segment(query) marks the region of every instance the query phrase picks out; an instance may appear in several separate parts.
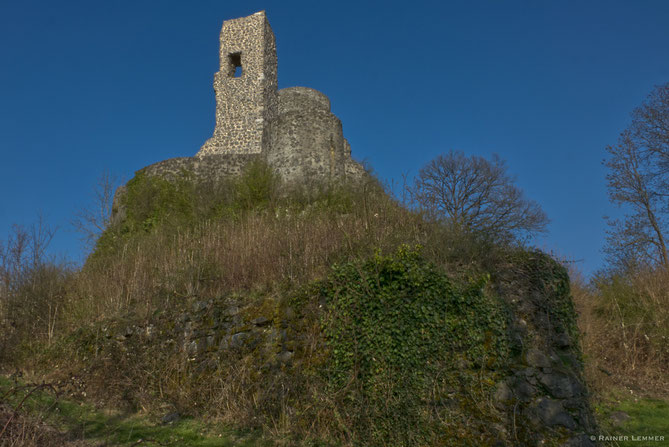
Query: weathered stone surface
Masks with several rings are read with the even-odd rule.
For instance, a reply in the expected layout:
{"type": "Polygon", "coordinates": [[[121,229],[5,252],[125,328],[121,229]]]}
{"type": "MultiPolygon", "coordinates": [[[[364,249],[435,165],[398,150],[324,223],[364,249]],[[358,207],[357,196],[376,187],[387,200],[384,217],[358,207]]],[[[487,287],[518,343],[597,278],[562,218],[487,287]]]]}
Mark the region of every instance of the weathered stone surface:
{"type": "MultiPolygon", "coordinates": [[[[184,157],[168,159],[148,166],[139,171],[151,176],[160,176],[168,179],[177,177],[184,172],[192,172],[197,179],[217,180],[237,176],[241,174],[243,169],[248,163],[262,156],[259,154],[236,154],[224,154],[210,155],[202,158],[192,157],[184,157]]],[[[115,196],[115,202],[120,213],[124,213],[119,199],[124,194],[120,187],[115,196]]]]}
{"type": "Polygon", "coordinates": [[[229,343],[230,347],[238,348],[242,346],[243,346],[244,342],[250,337],[249,333],[245,332],[241,332],[232,335],[229,343]]]}
{"type": "Polygon", "coordinates": [[[193,311],[196,312],[201,312],[207,308],[207,303],[203,301],[198,301],[193,304],[193,311]]]}
{"type": "Polygon", "coordinates": [[[571,339],[568,334],[563,332],[564,333],[562,333],[556,337],[555,342],[556,346],[560,348],[565,348],[570,347],[572,343],[571,339]]]}
{"type": "Polygon", "coordinates": [[[179,413],[177,412],[172,412],[167,414],[161,418],[161,423],[165,425],[173,424],[174,423],[178,422],[181,418],[179,413]]]}
{"type": "Polygon", "coordinates": [[[196,340],[189,342],[186,346],[186,351],[188,355],[192,357],[193,356],[197,355],[198,351],[198,344],[196,340]]]}
{"type": "Polygon", "coordinates": [[[519,359],[510,366],[511,377],[507,377],[502,380],[514,396],[506,401],[508,394],[500,384],[491,397],[495,407],[505,411],[511,428],[509,438],[522,440],[512,445],[547,445],[549,440],[560,440],[558,445],[586,446],[591,444],[588,437],[597,432],[596,422],[588,401],[588,391],[583,381],[582,362],[576,336],[574,314],[568,310],[572,305],[569,290],[568,276],[562,267],[538,253],[528,258],[527,268],[524,272],[516,266],[508,272],[507,282],[500,284],[499,294],[511,308],[510,337],[519,359]]]}
{"type": "Polygon", "coordinates": [[[269,148],[269,124],[276,116],[278,107],[277,82],[277,62],[275,38],[264,11],[249,16],[223,22],[220,37],[220,70],[214,75],[214,89],[216,93],[216,126],[213,137],[207,141],[197,154],[198,157],[221,154],[249,154],[266,152],[269,148]]]}
{"type": "Polygon", "coordinates": [[[551,362],[549,358],[545,354],[539,350],[535,348],[529,349],[526,355],[526,360],[527,364],[531,366],[536,367],[546,368],[551,366],[551,362]]]}
{"type": "Polygon", "coordinates": [[[506,382],[500,382],[497,386],[493,396],[493,401],[496,407],[501,409],[506,407],[509,401],[514,397],[513,392],[509,386],[506,382]]]}
{"type": "Polygon", "coordinates": [[[269,324],[273,321],[265,317],[261,316],[254,319],[251,322],[253,325],[261,327],[269,325],[269,324]]]}
{"type": "Polygon", "coordinates": [[[325,179],[353,177],[361,177],[362,168],[350,158],[350,147],[343,134],[341,121],[330,112],[330,103],[327,97],[318,91],[304,87],[293,87],[279,91],[279,114],[272,128],[272,145],[267,157],[269,164],[277,170],[285,180],[294,181],[305,179],[325,179]]]}
{"type": "Polygon", "coordinates": [[[575,396],[582,392],[583,386],[576,380],[568,376],[554,373],[555,374],[540,374],[539,377],[540,382],[545,386],[551,395],[557,398],[570,398],[575,396]]]}
{"type": "Polygon", "coordinates": [[[277,355],[277,359],[282,363],[287,363],[293,358],[294,354],[293,352],[289,351],[283,351],[277,355]]]}
{"type": "Polygon", "coordinates": [[[518,380],[515,385],[514,390],[516,396],[520,401],[527,402],[534,396],[536,392],[536,388],[530,384],[527,380],[518,380]]]}
{"type": "Polygon", "coordinates": [[[551,426],[561,426],[570,429],[576,428],[576,424],[573,418],[565,411],[560,402],[552,399],[542,397],[537,400],[531,409],[532,414],[533,414],[540,419],[541,423],[551,426]]]}
{"type": "Polygon", "coordinates": [[[227,307],[224,312],[225,315],[228,316],[235,316],[239,314],[240,310],[238,306],[233,305],[228,307],[227,307]]]}

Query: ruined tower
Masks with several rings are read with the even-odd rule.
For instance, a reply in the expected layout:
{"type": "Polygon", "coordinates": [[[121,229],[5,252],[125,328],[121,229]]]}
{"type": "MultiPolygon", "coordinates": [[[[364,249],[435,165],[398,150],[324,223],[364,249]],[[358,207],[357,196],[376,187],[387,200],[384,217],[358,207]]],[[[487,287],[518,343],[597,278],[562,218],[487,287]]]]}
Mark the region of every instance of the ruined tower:
{"type": "Polygon", "coordinates": [[[205,143],[196,155],[197,157],[228,154],[251,154],[266,153],[270,145],[271,125],[278,113],[277,74],[277,62],[275,38],[264,11],[249,16],[225,21],[220,34],[220,70],[214,75],[214,88],[216,96],[216,125],[213,136],[205,143]]]}
{"type": "Polygon", "coordinates": [[[216,125],[212,137],[207,140],[194,157],[179,157],[152,164],[143,169],[146,174],[173,177],[188,171],[203,179],[218,179],[239,175],[250,161],[261,158],[286,182],[303,182],[362,179],[365,174],[363,167],[351,158],[351,148],[343,134],[342,122],[330,111],[330,101],[322,92],[306,87],[292,87],[278,90],[277,77],[277,62],[275,37],[263,10],[250,16],[224,21],[220,35],[220,69],[214,76],[214,87],[216,98],[216,125]]]}

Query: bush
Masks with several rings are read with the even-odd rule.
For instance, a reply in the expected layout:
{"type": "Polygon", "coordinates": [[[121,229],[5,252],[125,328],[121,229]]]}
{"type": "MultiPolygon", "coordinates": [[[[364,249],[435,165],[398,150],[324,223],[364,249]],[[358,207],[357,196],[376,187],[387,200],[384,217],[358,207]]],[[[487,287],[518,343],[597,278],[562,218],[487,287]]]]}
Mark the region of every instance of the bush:
{"type": "Polygon", "coordinates": [[[148,176],[144,173],[140,173],[128,182],[124,201],[126,216],[121,232],[150,231],[158,225],[168,219],[184,224],[192,223],[194,216],[194,184],[188,173],[184,173],[174,182],[155,176],[148,176]]]}
{"type": "Polygon", "coordinates": [[[246,165],[239,179],[234,182],[236,196],[233,207],[245,210],[258,209],[264,209],[271,205],[276,198],[280,182],[280,178],[264,160],[257,159],[246,165]]]}
{"type": "Polygon", "coordinates": [[[666,372],[669,367],[669,283],[667,272],[661,270],[627,273],[617,272],[600,272],[589,285],[576,282],[574,297],[581,316],[579,323],[584,334],[583,351],[590,358],[589,377],[592,383],[604,387],[612,381],[653,391],[669,390],[666,372]]]}
{"type": "Polygon", "coordinates": [[[40,219],[37,223],[29,227],[14,226],[12,232],[5,243],[0,242],[0,362],[13,363],[18,362],[23,348],[51,343],[57,335],[62,323],[67,301],[66,290],[73,273],[65,264],[57,262],[46,254],[46,250],[55,231],[51,229],[40,219]]]}

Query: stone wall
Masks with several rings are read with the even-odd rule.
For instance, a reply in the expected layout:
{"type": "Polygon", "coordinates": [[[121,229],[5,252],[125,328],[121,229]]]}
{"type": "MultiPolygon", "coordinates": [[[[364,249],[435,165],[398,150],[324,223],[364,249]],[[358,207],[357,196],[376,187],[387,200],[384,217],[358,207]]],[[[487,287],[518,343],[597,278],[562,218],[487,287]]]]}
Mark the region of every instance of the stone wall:
{"type": "Polygon", "coordinates": [[[576,315],[570,293],[569,278],[565,269],[547,255],[537,251],[523,258],[514,260],[505,271],[498,273],[497,293],[507,303],[510,314],[510,331],[515,347],[513,358],[507,377],[499,382],[492,400],[495,406],[506,415],[505,430],[509,439],[515,440],[515,445],[558,445],[567,447],[594,446],[589,437],[597,431],[596,422],[589,401],[588,391],[583,374],[583,362],[578,340],[579,335],[576,323],[576,315]]]}
{"type": "Polygon", "coordinates": [[[352,173],[362,175],[362,170],[359,166],[359,172],[346,172],[347,164],[353,163],[350,157],[350,147],[344,137],[341,121],[330,112],[330,102],[324,94],[306,87],[293,87],[279,91],[279,115],[273,128],[271,148],[267,156],[269,164],[277,169],[285,180],[290,181],[301,179],[332,179],[350,177],[352,173]]]}
{"type": "Polygon", "coordinates": [[[277,61],[274,35],[263,11],[247,17],[225,21],[220,34],[220,71],[214,75],[214,88],[216,95],[216,125],[213,137],[207,141],[197,154],[198,157],[234,153],[258,153],[265,152],[269,146],[269,137],[270,129],[268,125],[276,116],[278,104],[277,95],[277,61]],[[236,77],[237,68],[240,75],[236,77]]]}
{"type": "MultiPolygon", "coordinates": [[[[496,415],[495,422],[483,427],[482,439],[497,438],[495,443],[477,443],[475,439],[462,440],[463,445],[495,445],[495,446],[562,446],[562,447],[594,447],[590,437],[598,432],[582,374],[582,360],[566,271],[547,256],[535,251],[522,259],[516,259],[499,273],[499,282],[494,287],[509,311],[509,334],[514,340],[507,367],[498,370],[499,380],[488,400],[478,402],[472,400],[477,393],[466,394],[455,383],[443,398],[428,404],[437,412],[440,408],[460,405],[459,402],[470,402],[473,423],[481,412],[478,406],[485,406],[488,414],[496,415]],[[496,409],[490,414],[488,404],[496,409]]],[[[201,380],[207,372],[225,377],[241,365],[254,372],[254,381],[245,383],[261,396],[271,392],[277,378],[296,386],[306,378],[302,374],[308,370],[313,375],[315,364],[323,366],[331,354],[324,333],[315,337],[311,330],[321,328],[321,319],[331,304],[316,292],[310,292],[308,301],[299,305],[272,295],[259,296],[233,293],[206,299],[177,302],[139,323],[130,321],[108,322],[100,332],[123,352],[155,352],[156,345],[161,352],[173,358],[181,358],[193,375],[186,380],[201,380]]],[[[456,368],[464,375],[478,375],[485,372],[494,363],[468,366],[466,362],[456,368]]],[[[308,394],[299,394],[291,401],[291,406],[310,405],[308,394]]],[[[443,434],[451,446],[460,433],[443,434]]],[[[454,351],[452,361],[458,362],[458,354],[454,351]]]]}
{"type": "Polygon", "coordinates": [[[227,154],[213,155],[201,158],[195,157],[184,157],[168,159],[148,166],[139,171],[149,175],[154,175],[164,177],[169,179],[185,172],[193,173],[196,177],[211,180],[220,180],[220,179],[241,174],[244,167],[248,162],[261,156],[261,154],[236,154],[227,154]]]}
{"type": "MultiPolygon", "coordinates": [[[[210,156],[226,156],[232,154],[263,154],[268,162],[283,179],[290,182],[323,179],[360,178],[365,172],[359,164],[352,160],[350,146],[343,135],[341,121],[330,112],[330,102],[326,95],[313,89],[302,87],[294,87],[277,91],[277,64],[275,38],[264,12],[259,12],[251,16],[224,22],[221,33],[220,71],[215,74],[214,87],[216,94],[216,126],[213,137],[209,139],[195,156],[208,166],[219,165],[218,161],[211,163],[203,161],[210,156]],[[241,76],[235,78],[235,68],[241,65],[241,76]]],[[[218,177],[238,173],[240,159],[231,159],[232,167],[223,167],[221,172],[214,174],[218,177]]],[[[158,174],[167,168],[161,164],[148,172],[158,174]]]]}

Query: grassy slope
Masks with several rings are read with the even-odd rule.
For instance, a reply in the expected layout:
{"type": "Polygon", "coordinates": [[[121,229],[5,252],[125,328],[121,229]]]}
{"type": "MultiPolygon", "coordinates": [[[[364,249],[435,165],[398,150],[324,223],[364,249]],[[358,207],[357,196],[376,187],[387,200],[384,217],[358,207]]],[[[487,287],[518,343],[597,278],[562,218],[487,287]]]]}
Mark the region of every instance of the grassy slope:
{"type": "MultiPolygon", "coordinates": [[[[35,387],[17,386],[6,378],[0,378],[0,396],[5,396],[0,401],[13,409],[19,409],[18,414],[31,416],[33,421],[37,423],[43,422],[64,434],[64,438],[78,446],[87,445],[124,446],[147,445],[214,447],[253,447],[270,445],[255,434],[232,431],[221,425],[207,424],[199,420],[183,419],[167,425],[138,414],[122,414],[115,412],[97,410],[91,406],[70,400],[58,398],[51,392],[40,390],[34,392],[21,404],[22,399],[35,387]]],[[[3,436],[0,440],[0,445],[8,441],[8,436],[3,436]]]]}
{"type": "MultiPolygon", "coordinates": [[[[56,399],[52,393],[39,391],[32,394],[23,404],[20,411],[38,417],[62,433],[77,446],[125,446],[148,445],[215,447],[252,447],[273,445],[252,433],[236,432],[218,424],[207,424],[200,420],[184,419],[172,424],[164,425],[145,416],[134,414],[123,414],[102,410],[96,410],[92,406],[65,399],[56,399]]],[[[602,445],[623,446],[654,446],[669,445],[669,401],[656,399],[640,399],[619,395],[600,403],[596,409],[602,428],[601,434],[607,436],[631,436],[665,435],[665,441],[638,441],[603,442],[602,445]],[[610,421],[610,415],[617,411],[623,411],[631,417],[623,424],[615,427],[610,421]]],[[[1,401],[15,409],[31,387],[15,389],[15,384],[6,378],[0,377],[0,395],[5,396],[1,401]]]]}
{"type": "Polygon", "coordinates": [[[602,444],[624,447],[629,446],[660,446],[669,445],[669,400],[646,398],[636,398],[630,395],[612,394],[600,402],[596,407],[596,416],[601,425],[601,435],[612,436],[629,436],[629,441],[609,441],[602,444]],[[625,412],[630,418],[620,425],[615,425],[610,416],[616,412],[625,412]],[[641,436],[664,436],[664,441],[655,440],[649,441],[638,440],[641,436]],[[632,436],[638,438],[632,441],[632,436]]]}
{"type": "MultiPolygon", "coordinates": [[[[220,191],[197,191],[186,181],[175,184],[138,177],[129,186],[126,221],[102,237],[95,255],[67,288],[63,305],[69,306],[60,331],[65,334],[83,321],[124,314],[129,311],[148,316],[158,306],[169,306],[186,296],[217,296],[230,290],[249,290],[262,284],[305,283],[322,276],[332,264],[359,256],[367,256],[376,251],[389,252],[400,243],[423,244],[426,257],[454,276],[468,276],[490,270],[487,265],[496,263],[494,250],[485,244],[480,246],[430,227],[421,219],[367,188],[362,190],[322,191],[316,198],[280,199],[272,196],[273,180],[260,169],[241,181],[220,191]]],[[[256,437],[240,440],[237,434],[218,426],[206,426],[196,420],[184,420],[172,426],[164,426],[145,417],[97,411],[90,407],[61,400],[49,415],[49,423],[79,439],[90,441],[92,445],[201,445],[263,445],[256,437]]],[[[638,435],[669,435],[669,410],[666,402],[658,401],[621,399],[599,406],[602,433],[638,435]],[[623,427],[613,428],[606,425],[607,415],[616,410],[626,411],[632,417],[623,427]]],[[[47,397],[40,395],[37,401],[44,399],[43,405],[50,405],[47,397]]],[[[26,332],[34,334],[36,328],[29,326],[26,332]]],[[[628,445],[644,445],[637,442],[628,445]]]]}

